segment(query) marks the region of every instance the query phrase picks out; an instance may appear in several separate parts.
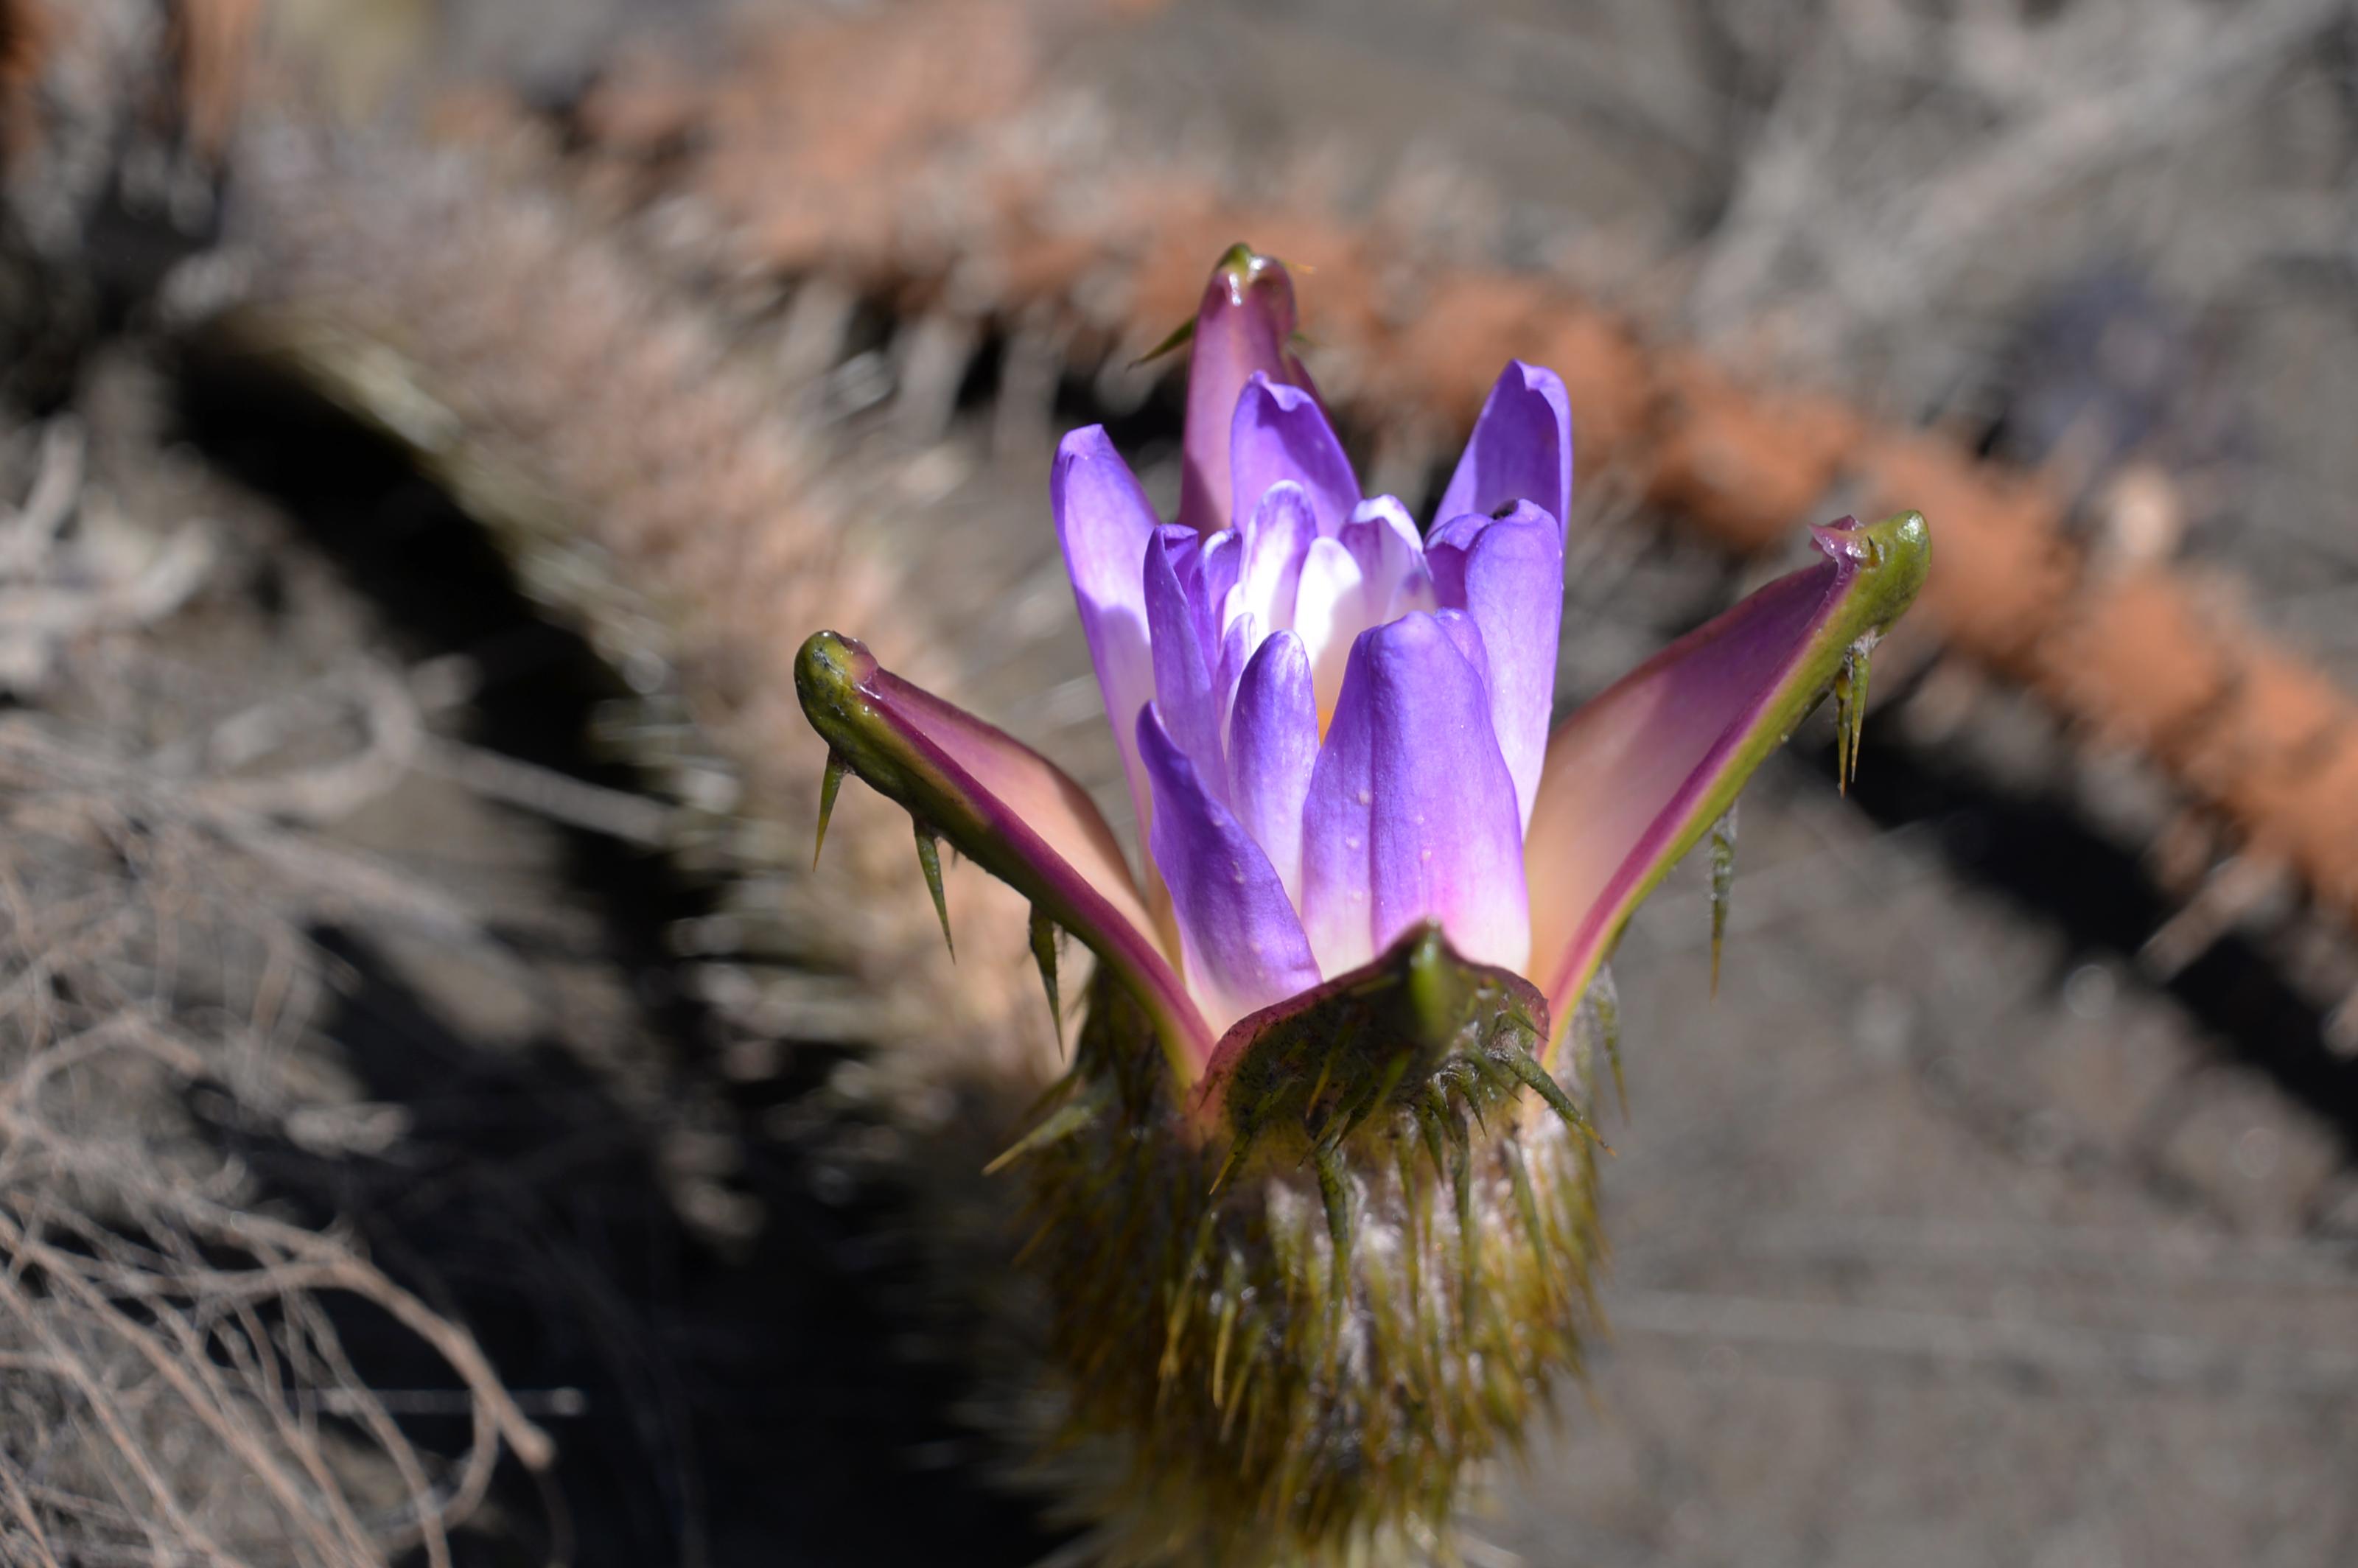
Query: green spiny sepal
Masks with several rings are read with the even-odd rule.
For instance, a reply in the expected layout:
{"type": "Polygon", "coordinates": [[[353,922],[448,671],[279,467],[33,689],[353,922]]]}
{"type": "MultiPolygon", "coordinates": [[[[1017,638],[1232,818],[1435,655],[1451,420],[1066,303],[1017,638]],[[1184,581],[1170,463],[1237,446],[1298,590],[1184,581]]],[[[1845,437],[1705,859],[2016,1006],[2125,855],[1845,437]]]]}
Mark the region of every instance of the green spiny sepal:
{"type": "Polygon", "coordinates": [[[1209,1093],[1176,1093],[1145,1015],[1119,983],[1093,984],[1074,1065],[1020,1153],[1034,1229],[1024,1254],[1048,1295],[1049,1340],[1066,1409],[1067,1453],[1092,1448],[1107,1462],[1092,1501],[1094,1562],[1242,1567],[1400,1561],[1444,1537],[1468,1466],[1514,1447],[1559,1375],[1578,1368],[1598,1242],[1593,1204],[1595,1144],[1580,1105],[1531,1054],[1548,1037],[1545,1002],[1520,978],[1465,962],[1430,928],[1412,933],[1370,967],[1254,1018],[1209,1093]]]}

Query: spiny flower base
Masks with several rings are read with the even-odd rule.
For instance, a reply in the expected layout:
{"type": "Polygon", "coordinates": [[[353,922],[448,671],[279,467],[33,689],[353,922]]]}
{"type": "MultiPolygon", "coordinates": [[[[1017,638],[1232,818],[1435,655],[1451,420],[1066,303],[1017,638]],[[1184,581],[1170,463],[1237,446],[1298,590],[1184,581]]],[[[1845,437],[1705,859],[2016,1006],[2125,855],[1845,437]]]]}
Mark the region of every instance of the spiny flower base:
{"type": "Polygon", "coordinates": [[[1287,1052],[1309,1080],[1263,1067],[1263,1096],[1298,1111],[1239,1141],[1234,1108],[1209,1138],[1189,1126],[1137,1006],[1120,985],[1098,981],[1073,1067],[1016,1155],[1027,1170],[1036,1231],[1025,1252],[1051,1303],[1051,1356],[1065,1386],[1067,1442],[1112,1449],[1114,1476],[1082,1506],[1094,1518],[1098,1562],[1211,1568],[1358,1563],[1429,1557],[1445,1534],[1467,1466],[1520,1444],[1530,1415],[1549,1401],[1553,1379],[1580,1366],[1582,1325],[1594,1316],[1587,1272],[1597,1249],[1591,1142],[1503,1060],[1534,1044],[1506,1015],[1468,1021],[1446,1047],[1404,1050],[1412,1075],[1360,1048],[1287,1052]]]}

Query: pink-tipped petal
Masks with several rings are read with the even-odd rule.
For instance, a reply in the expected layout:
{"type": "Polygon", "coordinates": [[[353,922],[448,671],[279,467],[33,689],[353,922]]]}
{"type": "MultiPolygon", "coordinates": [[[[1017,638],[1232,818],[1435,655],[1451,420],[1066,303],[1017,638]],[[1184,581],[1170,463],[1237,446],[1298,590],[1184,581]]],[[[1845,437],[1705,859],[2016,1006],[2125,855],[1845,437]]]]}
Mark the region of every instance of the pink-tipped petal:
{"type": "Polygon", "coordinates": [[[1289,346],[1296,326],[1296,308],[1290,278],[1282,264],[1238,243],[1223,255],[1207,284],[1192,332],[1178,522],[1208,533],[1228,526],[1231,521],[1230,444],[1233,417],[1240,395],[1254,374],[1266,373],[1272,381],[1314,391],[1311,380],[1289,346]]]}
{"type": "Polygon", "coordinates": [[[834,751],[863,780],[906,808],[1080,939],[1126,983],[1154,1019],[1167,1053],[1183,1083],[1199,1076],[1213,1043],[1212,1033],[1155,936],[1153,925],[1109,827],[1081,787],[1052,763],[1003,732],[881,668],[860,643],[824,631],[806,640],[796,660],[796,689],[807,718],[834,751]]]}
{"type": "Polygon", "coordinates": [[[1360,502],[1357,482],[1347,458],[1314,395],[1303,387],[1283,384],[1258,373],[1249,381],[1236,403],[1231,439],[1230,464],[1234,517],[1249,517],[1271,485],[1287,482],[1300,485],[1309,499],[1320,535],[1335,536],[1360,502]]]}
{"type": "Polygon", "coordinates": [[[1455,645],[1473,628],[1420,612],[1366,633],[1354,643],[1332,724],[1314,767],[1305,813],[1302,902],[1304,928],[1324,974],[1357,968],[1421,920],[1438,920],[1457,950],[1475,962],[1520,969],[1529,953],[1520,827],[1512,783],[1490,729],[1489,702],[1478,671],[1455,645]]]}
{"type": "Polygon", "coordinates": [[[1568,398],[1560,379],[1551,371],[1517,361],[1509,363],[1490,392],[1435,515],[1444,521],[1469,513],[1495,515],[1520,500],[1534,503],[1556,521],[1560,540],[1568,518],[1573,481],[1573,438],[1568,398]]]}
{"type": "Polygon", "coordinates": [[[1488,678],[1494,730],[1516,788],[1520,817],[1527,825],[1535,803],[1552,711],[1563,598],[1563,549],[1556,520],[1529,503],[1520,503],[1505,519],[1475,513],[1452,519],[1438,527],[1426,546],[1427,559],[1441,604],[1466,611],[1480,627],[1491,657],[1488,678]]]}
{"type": "Polygon", "coordinates": [[[1298,919],[1268,856],[1228,810],[1206,790],[1194,764],[1173,742],[1151,706],[1139,717],[1139,740],[1158,797],[1151,847],[1171,892],[1190,989],[1214,1028],[1316,984],[1320,978],[1298,919]]]}
{"type": "Polygon", "coordinates": [[[1909,513],[1867,528],[1850,524],[1815,531],[1829,561],[1777,580],[1667,648],[1574,714],[1551,737],[1526,842],[1532,941],[1530,976],[1547,996],[1559,1030],[1637,904],[1731,805],[1747,779],[1831,688],[1848,648],[1891,623],[1910,603],[1929,565],[1929,540],[1921,514],[1909,513]]]}
{"type": "Polygon", "coordinates": [[[1298,904],[1301,897],[1303,809],[1320,741],[1310,664],[1300,638],[1288,630],[1265,638],[1246,667],[1236,693],[1228,730],[1231,805],[1239,822],[1267,853],[1289,899],[1298,904]]]}
{"type": "Polygon", "coordinates": [[[1055,523],[1098,679],[1122,760],[1142,841],[1151,813],[1151,794],[1127,717],[1154,696],[1154,677],[1143,589],[1145,547],[1160,521],[1124,460],[1116,452],[1102,427],[1089,427],[1068,433],[1059,446],[1051,475],[1051,500],[1055,523]]]}

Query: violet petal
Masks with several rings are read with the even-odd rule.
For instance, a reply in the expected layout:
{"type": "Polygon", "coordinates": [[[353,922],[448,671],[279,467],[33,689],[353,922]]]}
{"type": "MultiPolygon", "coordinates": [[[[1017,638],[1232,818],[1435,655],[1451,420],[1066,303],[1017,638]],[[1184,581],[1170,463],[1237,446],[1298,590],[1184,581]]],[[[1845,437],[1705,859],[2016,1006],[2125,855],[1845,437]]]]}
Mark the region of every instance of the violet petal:
{"type": "Polygon", "coordinates": [[[1366,625],[1379,624],[1416,611],[1438,608],[1415,522],[1395,497],[1380,496],[1361,503],[1336,535],[1362,568],[1366,625]]]}
{"type": "Polygon", "coordinates": [[[1301,925],[1270,859],[1228,810],[1208,792],[1193,763],[1173,741],[1151,705],[1138,716],[1139,742],[1158,797],[1151,847],[1171,892],[1190,989],[1215,1028],[1316,984],[1320,977],[1301,925]]]}
{"type": "Polygon", "coordinates": [[[1352,647],[1337,708],[1314,771],[1305,813],[1303,889],[1303,925],[1323,972],[1335,973],[1361,965],[1420,919],[1438,919],[1456,949],[1476,962],[1520,969],[1530,951],[1520,827],[1512,783],[1490,728],[1488,697],[1478,672],[1455,647],[1451,630],[1432,614],[1415,613],[1360,635],[1352,647]]]}
{"type": "Polygon", "coordinates": [[[1473,618],[1462,610],[1449,608],[1432,612],[1433,620],[1487,690],[1489,685],[1491,665],[1484,633],[1473,618]]]}
{"type": "Polygon", "coordinates": [[[1228,730],[1229,799],[1238,821],[1266,852],[1290,900],[1300,903],[1304,805],[1319,748],[1319,731],[1310,663],[1301,639],[1289,630],[1266,637],[1246,667],[1236,692],[1228,730]]]}
{"type": "Polygon", "coordinates": [[[1282,264],[1238,244],[1223,256],[1207,284],[1192,334],[1178,522],[1207,533],[1231,523],[1230,444],[1233,417],[1239,396],[1254,373],[1266,373],[1274,381],[1314,391],[1309,376],[1289,347],[1297,321],[1292,282],[1282,264]]]}
{"type": "Polygon", "coordinates": [[[1263,640],[1257,618],[1249,611],[1232,617],[1224,632],[1214,679],[1218,697],[1217,730],[1224,738],[1229,735],[1230,717],[1243,675],[1263,640]]]}
{"type": "Polygon", "coordinates": [[[1224,619],[1221,608],[1238,579],[1245,564],[1244,537],[1232,527],[1203,535],[1198,568],[1201,576],[1200,624],[1207,643],[1217,643],[1224,619]]]}
{"type": "Polygon", "coordinates": [[[1087,642],[1120,753],[1142,839],[1151,814],[1151,791],[1138,753],[1134,730],[1122,719],[1154,696],[1154,677],[1143,591],[1142,569],[1146,547],[1159,520],[1127,464],[1115,450],[1102,427],[1092,426],[1068,433],[1059,446],[1051,476],[1052,511],[1087,642]]]}
{"type": "Polygon", "coordinates": [[[1172,737],[1200,770],[1219,768],[1218,783],[1226,784],[1220,743],[1220,695],[1216,679],[1219,648],[1206,634],[1210,618],[1202,608],[1200,539],[1193,530],[1174,526],[1157,528],[1146,545],[1143,570],[1143,596],[1150,632],[1154,699],[1172,737]]]}
{"type": "Polygon", "coordinates": [[[1266,374],[1256,373],[1243,389],[1234,410],[1230,460],[1234,517],[1249,517],[1271,485],[1289,481],[1300,484],[1309,498],[1321,536],[1334,536],[1359,503],[1359,491],[1350,463],[1315,397],[1305,389],[1275,382],[1266,374]]]}
{"type": "Polygon", "coordinates": [[[1569,515],[1573,479],[1573,439],[1569,405],[1562,382],[1552,372],[1515,360],[1509,362],[1489,393],[1435,515],[1444,521],[1469,513],[1496,514],[1517,501],[1528,501],[1549,514],[1557,523],[1560,541],[1569,515]]]}
{"type": "Polygon", "coordinates": [[[1537,792],[1552,713],[1563,600],[1562,537],[1555,519],[1526,501],[1502,520],[1477,513],[1452,518],[1434,531],[1425,550],[1441,604],[1467,611],[1481,628],[1491,659],[1488,682],[1494,732],[1515,784],[1520,817],[1527,825],[1537,792]]]}

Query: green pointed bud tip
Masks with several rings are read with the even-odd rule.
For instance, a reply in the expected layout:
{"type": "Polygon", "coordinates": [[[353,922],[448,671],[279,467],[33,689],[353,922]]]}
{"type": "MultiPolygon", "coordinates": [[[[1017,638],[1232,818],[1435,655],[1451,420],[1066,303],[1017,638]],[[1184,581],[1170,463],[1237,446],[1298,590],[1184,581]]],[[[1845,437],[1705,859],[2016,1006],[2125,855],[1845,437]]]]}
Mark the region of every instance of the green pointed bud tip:
{"type": "MultiPolygon", "coordinates": [[[[1249,244],[1239,241],[1224,252],[1213,268],[1205,303],[1197,314],[1184,319],[1149,349],[1131,361],[1128,368],[1136,369],[1164,358],[1193,343],[1203,312],[1211,309],[1211,297],[1217,294],[1229,307],[1242,306],[1256,289],[1266,287],[1283,289],[1290,303],[1291,282],[1286,265],[1275,257],[1258,253],[1249,244]]],[[[1290,334],[1289,342],[1300,334],[1290,334]]]]}
{"type": "MultiPolygon", "coordinates": [[[[1215,287],[1224,285],[1228,303],[1240,306],[1251,293],[1261,288],[1282,290],[1289,302],[1293,292],[1290,265],[1274,255],[1258,252],[1247,243],[1238,242],[1224,252],[1213,270],[1212,280],[1215,287]]],[[[1310,269],[1304,266],[1298,269],[1307,274],[1310,269]]]]}
{"type": "Polygon", "coordinates": [[[857,689],[859,681],[873,670],[874,661],[862,644],[834,631],[822,630],[806,638],[795,659],[796,693],[806,708],[816,706],[828,711],[850,712],[863,705],[857,689]]]}
{"type": "Polygon", "coordinates": [[[875,709],[861,686],[877,676],[878,665],[862,643],[832,631],[818,631],[805,641],[795,658],[795,676],[797,697],[808,720],[830,748],[827,777],[823,779],[821,836],[843,772],[857,773],[872,786],[908,805],[902,784],[905,770],[878,742],[875,709]]]}
{"type": "Polygon", "coordinates": [[[1911,604],[1928,576],[1931,561],[1930,532],[1922,513],[1909,510],[1867,526],[1850,519],[1811,530],[1817,546],[1831,557],[1856,564],[1856,611],[1844,619],[1861,629],[1843,653],[1832,683],[1835,701],[1838,787],[1844,795],[1856,775],[1865,712],[1870,654],[1878,638],[1911,604]]]}
{"type": "Polygon", "coordinates": [[[1931,552],[1928,524],[1920,512],[1908,511],[1872,524],[1861,524],[1851,519],[1811,529],[1815,544],[1828,557],[1855,562],[1860,569],[1865,622],[1878,629],[1887,627],[1914,600],[1929,571],[1931,552]]]}
{"type": "Polygon", "coordinates": [[[1407,1017],[1412,1022],[1412,1042],[1428,1049],[1446,1043],[1461,1028],[1472,1000],[1473,980],[1455,958],[1436,923],[1429,923],[1412,936],[1404,965],[1407,1017]]]}
{"type": "Polygon", "coordinates": [[[1223,252],[1214,267],[1214,275],[1228,281],[1233,297],[1241,297],[1241,292],[1254,281],[1265,266],[1274,264],[1274,258],[1263,256],[1246,242],[1238,241],[1223,252]]]}

